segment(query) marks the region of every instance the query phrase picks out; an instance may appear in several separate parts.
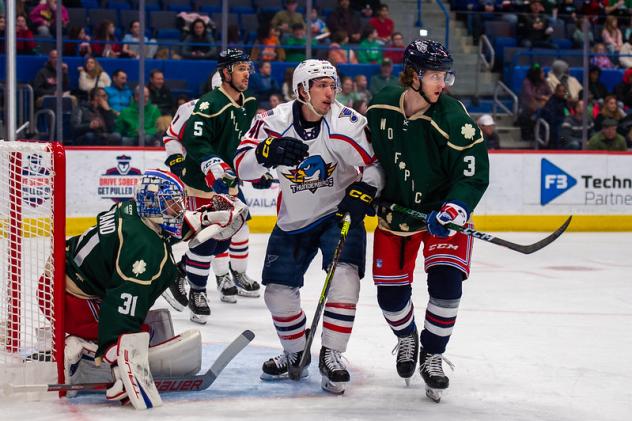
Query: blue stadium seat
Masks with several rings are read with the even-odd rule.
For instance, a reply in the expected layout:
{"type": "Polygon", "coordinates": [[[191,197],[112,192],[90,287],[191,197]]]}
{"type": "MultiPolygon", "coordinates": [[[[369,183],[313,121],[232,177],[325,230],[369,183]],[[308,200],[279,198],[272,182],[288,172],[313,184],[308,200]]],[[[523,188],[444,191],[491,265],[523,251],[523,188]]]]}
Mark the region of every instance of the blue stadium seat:
{"type": "Polygon", "coordinates": [[[109,9],[122,10],[127,10],[131,9],[131,5],[128,1],[124,0],[109,0],[108,3],[108,7],[109,9]]]}
{"type": "Polygon", "coordinates": [[[230,0],[229,11],[233,13],[255,13],[255,9],[252,0],[230,0]]]}
{"type": "Polygon", "coordinates": [[[178,29],[174,28],[161,28],[163,29],[158,29],[156,32],[156,39],[162,40],[171,39],[179,40],[181,33],[178,29]]]}
{"type": "Polygon", "coordinates": [[[185,11],[188,12],[193,10],[190,0],[169,0],[166,4],[166,9],[170,11],[174,11],[179,12],[185,11]]]}
{"type": "Polygon", "coordinates": [[[109,20],[114,22],[115,27],[119,27],[120,25],[118,18],[118,14],[117,10],[111,9],[96,8],[94,9],[88,9],[87,12],[89,21],[91,26],[95,28],[104,20],[109,20]]]}
{"type": "Polygon", "coordinates": [[[99,2],[99,0],[82,0],[81,3],[84,8],[91,9],[98,8],[100,7],[99,2]]]}

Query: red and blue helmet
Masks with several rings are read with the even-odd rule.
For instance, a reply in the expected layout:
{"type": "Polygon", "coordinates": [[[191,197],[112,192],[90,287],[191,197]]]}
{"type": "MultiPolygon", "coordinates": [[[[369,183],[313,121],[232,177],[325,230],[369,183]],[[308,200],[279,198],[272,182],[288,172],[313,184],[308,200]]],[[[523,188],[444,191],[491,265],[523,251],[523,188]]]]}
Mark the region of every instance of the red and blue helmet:
{"type": "Polygon", "coordinates": [[[182,228],[186,206],[186,193],[185,188],[181,180],[175,175],[169,172],[157,169],[146,170],[136,187],[135,196],[136,203],[139,216],[146,218],[159,225],[164,233],[180,239],[182,235],[182,228]]]}

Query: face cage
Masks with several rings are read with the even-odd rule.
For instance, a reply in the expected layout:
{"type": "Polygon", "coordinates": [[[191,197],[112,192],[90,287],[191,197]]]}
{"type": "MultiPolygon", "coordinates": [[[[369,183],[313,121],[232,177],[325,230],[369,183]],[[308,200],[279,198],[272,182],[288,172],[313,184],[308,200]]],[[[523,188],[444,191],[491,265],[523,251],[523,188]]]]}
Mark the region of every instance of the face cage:
{"type": "Polygon", "coordinates": [[[186,207],[183,195],[178,193],[167,195],[163,193],[159,193],[160,216],[162,217],[162,222],[159,224],[163,231],[176,238],[181,238],[184,218],[186,207]],[[170,211],[176,215],[171,215],[169,211],[170,211]]]}
{"type": "MultiPolygon", "coordinates": [[[[454,71],[448,70],[450,71],[446,71],[446,74],[444,80],[446,87],[452,87],[455,81],[455,75],[454,71]]],[[[424,75],[426,71],[430,70],[432,69],[422,69],[417,72],[421,82],[422,80],[423,82],[424,75]]],[[[444,71],[442,70],[436,70],[439,71],[444,71]]]]}

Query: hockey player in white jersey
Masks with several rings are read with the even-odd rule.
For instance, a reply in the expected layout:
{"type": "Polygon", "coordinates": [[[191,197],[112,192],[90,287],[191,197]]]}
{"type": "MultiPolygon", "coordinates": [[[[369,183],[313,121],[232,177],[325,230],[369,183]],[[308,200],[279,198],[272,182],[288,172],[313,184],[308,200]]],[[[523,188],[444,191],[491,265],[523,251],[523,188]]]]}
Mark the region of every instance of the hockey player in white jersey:
{"type": "MultiPolygon", "coordinates": [[[[323,389],[335,393],[342,393],[350,377],[341,355],[346,349],[353,325],[361,280],[365,271],[366,234],[363,221],[365,215],[374,213],[370,204],[383,184],[383,176],[365,132],[366,118],[334,100],[339,87],[336,69],[328,61],[306,60],[298,65],[293,75],[292,88],[297,99],[281,105],[266,113],[257,116],[250,129],[239,145],[233,165],[242,180],[256,180],[271,168],[276,168],[281,191],[279,199],[277,223],[269,239],[262,277],[265,288],[264,297],[284,352],[263,363],[261,379],[268,380],[286,378],[289,365],[297,367],[305,347],[306,317],[301,307],[299,290],[303,284],[305,272],[320,248],[323,258],[323,271],[328,267],[340,235],[340,218],[347,212],[351,214],[352,224],[329,290],[324,312],[319,363],[323,389]]],[[[307,376],[307,366],[300,375],[307,376]]]]}

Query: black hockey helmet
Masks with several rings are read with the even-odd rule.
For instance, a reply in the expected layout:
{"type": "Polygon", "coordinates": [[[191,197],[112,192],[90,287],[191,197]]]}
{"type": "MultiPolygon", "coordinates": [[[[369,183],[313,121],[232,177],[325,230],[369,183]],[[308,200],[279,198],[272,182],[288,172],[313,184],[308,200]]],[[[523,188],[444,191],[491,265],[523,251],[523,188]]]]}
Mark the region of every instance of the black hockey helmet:
{"type": "Polygon", "coordinates": [[[236,63],[242,62],[246,62],[250,63],[250,56],[241,49],[230,48],[220,52],[219,57],[217,64],[217,68],[222,68],[231,66],[236,63]]]}
{"type": "Polygon", "coordinates": [[[446,85],[451,86],[454,81],[454,74],[452,70],[453,60],[449,51],[440,43],[432,40],[424,39],[417,39],[409,44],[404,51],[404,59],[403,61],[404,67],[409,66],[415,70],[421,79],[425,70],[448,72],[450,76],[446,78],[446,85]]]}

